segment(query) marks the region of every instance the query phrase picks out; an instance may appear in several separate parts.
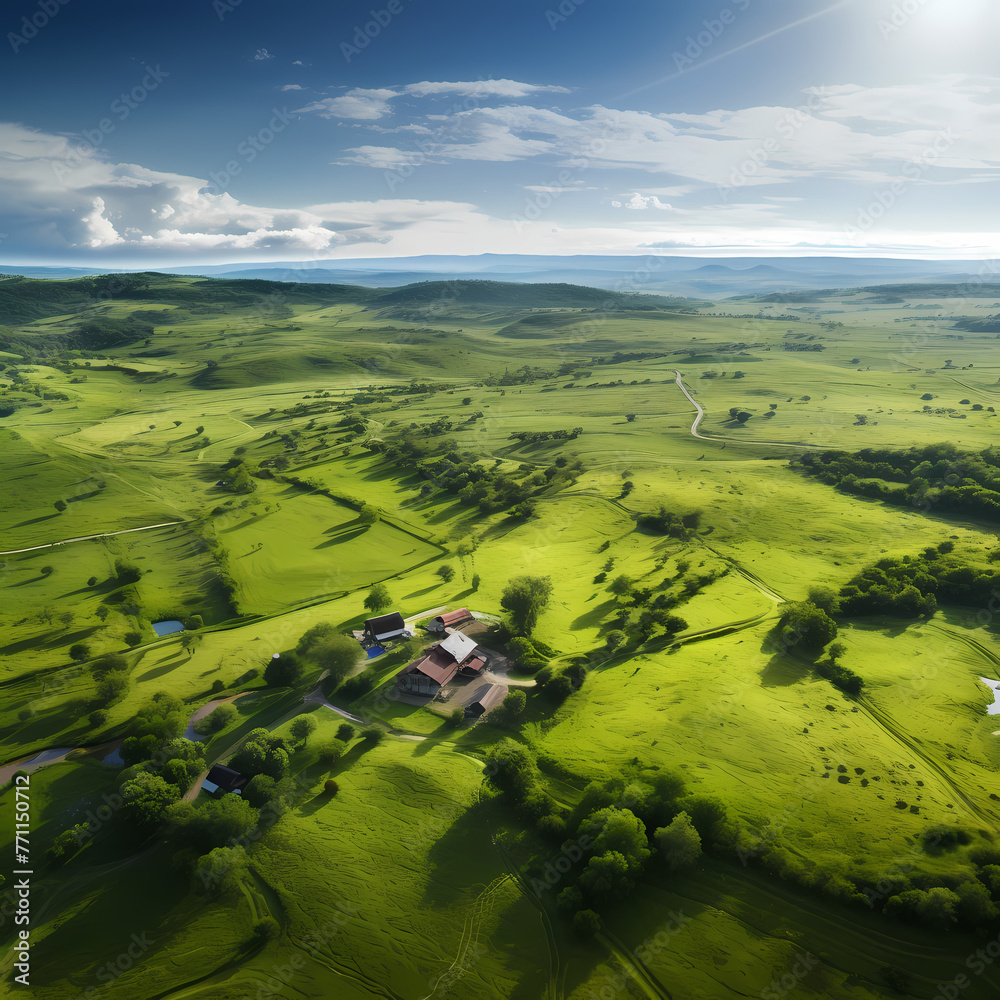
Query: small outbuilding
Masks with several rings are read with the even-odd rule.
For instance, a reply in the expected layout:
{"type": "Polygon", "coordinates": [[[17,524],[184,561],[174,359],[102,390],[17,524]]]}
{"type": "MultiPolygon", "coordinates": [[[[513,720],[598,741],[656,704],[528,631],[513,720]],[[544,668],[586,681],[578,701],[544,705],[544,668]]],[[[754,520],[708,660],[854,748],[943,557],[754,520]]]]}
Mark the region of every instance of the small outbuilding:
{"type": "Polygon", "coordinates": [[[499,684],[492,684],[481,687],[475,694],[475,700],[466,706],[465,711],[466,717],[479,718],[504,700],[508,691],[506,686],[499,684]]]}
{"type": "Polygon", "coordinates": [[[202,789],[212,793],[219,791],[226,793],[242,794],[242,789],[250,782],[250,777],[223,765],[216,765],[211,768],[202,784],[202,789]]]}
{"type": "Polygon", "coordinates": [[[433,618],[428,624],[428,629],[432,631],[443,632],[449,628],[454,628],[466,622],[474,620],[474,616],[465,608],[461,608],[453,611],[444,613],[433,618]]]}
{"type": "Polygon", "coordinates": [[[388,614],[368,619],[364,623],[364,636],[371,641],[378,642],[398,637],[408,631],[402,615],[398,612],[388,614]]]}

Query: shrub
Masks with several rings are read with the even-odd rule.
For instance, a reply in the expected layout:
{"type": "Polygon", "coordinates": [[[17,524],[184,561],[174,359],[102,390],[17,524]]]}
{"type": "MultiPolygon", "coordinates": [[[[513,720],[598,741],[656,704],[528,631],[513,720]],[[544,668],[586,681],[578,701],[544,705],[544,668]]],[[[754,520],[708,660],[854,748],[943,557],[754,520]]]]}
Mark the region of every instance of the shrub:
{"type": "Polygon", "coordinates": [[[354,726],[347,722],[343,722],[338,728],[336,738],[346,743],[353,739],[355,735],[355,730],[354,726]]]}
{"type": "Polygon", "coordinates": [[[339,792],[339,785],[337,781],[331,778],[326,780],[324,784],[324,790],[327,795],[334,796],[339,792]]]}
{"type": "Polygon", "coordinates": [[[382,728],[376,725],[369,725],[362,730],[361,735],[363,740],[368,743],[374,745],[382,741],[386,734],[382,728]]]}

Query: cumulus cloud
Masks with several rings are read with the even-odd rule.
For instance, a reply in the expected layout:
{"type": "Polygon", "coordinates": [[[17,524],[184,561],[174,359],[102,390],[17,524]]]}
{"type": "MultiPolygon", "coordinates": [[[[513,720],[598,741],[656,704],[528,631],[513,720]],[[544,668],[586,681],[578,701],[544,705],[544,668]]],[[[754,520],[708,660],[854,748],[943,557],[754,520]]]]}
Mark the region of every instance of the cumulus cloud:
{"type": "Polygon", "coordinates": [[[342,96],[321,99],[295,111],[299,114],[315,113],[325,118],[368,120],[377,120],[392,112],[388,100],[399,95],[395,91],[388,89],[376,89],[354,88],[342,96]]]}

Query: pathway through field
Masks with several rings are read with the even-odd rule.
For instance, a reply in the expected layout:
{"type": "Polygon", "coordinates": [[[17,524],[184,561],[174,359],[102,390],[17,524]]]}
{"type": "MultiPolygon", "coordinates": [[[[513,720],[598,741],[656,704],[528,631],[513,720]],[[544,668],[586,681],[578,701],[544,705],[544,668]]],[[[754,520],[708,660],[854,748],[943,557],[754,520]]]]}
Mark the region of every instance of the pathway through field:
{"type": "Polygon", "coordinates": [[[114,536],[129,533],[150,530],[157,528],[186,523],[186,519],[177,521],[153,525],[76,537],[15,550],[0,551],[0,555],[7,555],[23,553],[82,541],[114,536]]]}

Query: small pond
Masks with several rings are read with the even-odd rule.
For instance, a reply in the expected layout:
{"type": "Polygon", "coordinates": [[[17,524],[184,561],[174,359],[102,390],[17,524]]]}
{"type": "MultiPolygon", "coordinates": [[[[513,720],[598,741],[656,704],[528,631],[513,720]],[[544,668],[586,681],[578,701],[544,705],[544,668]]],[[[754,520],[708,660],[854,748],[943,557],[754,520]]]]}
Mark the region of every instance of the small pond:
{"type": "Polygon", "coordinates": [[[184,630],[184,626],[182,622],[175,620],[169,620],[152,623],[152,628],[157,636],[162,636],[177,632],[184,630]]]}

